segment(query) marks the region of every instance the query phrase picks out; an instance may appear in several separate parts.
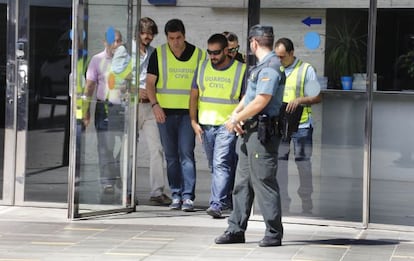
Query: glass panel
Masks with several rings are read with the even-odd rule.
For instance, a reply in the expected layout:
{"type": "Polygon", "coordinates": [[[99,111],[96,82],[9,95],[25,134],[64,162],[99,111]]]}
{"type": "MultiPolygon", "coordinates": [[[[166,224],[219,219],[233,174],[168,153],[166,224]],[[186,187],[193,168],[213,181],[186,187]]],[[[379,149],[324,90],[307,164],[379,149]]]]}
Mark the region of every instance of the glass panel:
{"type": "Polygon", "coordinates": [[[70,66],[70,58],[69,53],[70,45],[69,32],[71,25],[71,0],[66,0],[61,6],[67,7],[37,6],[30,6],[30,18],[29,101],[28,129],[26,155],[26,171],[24,191],[25,201],[55,202],[67,202],[68,172],[69,112],[69,99],[68,93],[70,66]]]}
{"type": "Polygon", "coordinates": [[[412,200],[414,193],[413,189],[414,181],[413,177],[414,159],[413,153],[414,143],[413,134],[414,124],[412,113],[414,106],[414,29],[412,25],[414,21],[414,4],[406,2],[410,9],[378,9],[378,19],[376,49],[376,70],[378,74],[378,91],[374,93],[373,106],[373,123],[371,201],[370,213],[371,221],[370,222],[414,226],[414,210],[412,200]]]}
{"type": "MultiPolygon", "coordinates": [[[[354,86],[345,88],[339,77],[346,75],[351,76],[351,84],[353,73],[365,73],[368,9],[332,9],[328,8],[312,9],[283,9],[285,4],[279,4],[277,9],[262,9],[260,23],[275,25],[276,38],[285,37],[292,39],[294,46],[294,55],[299,59],[312,65],[316,71],[322,90],[322,103],[311,105],[311,125],[301,124],[297,135],[302,132],[303,137],[296,136],[289,144],[284,143],[286,150],[279,149],[279,168],[277,176],[281,192],[283,216],[299,216],[312,218],[362,222],[362,192],[364,135],[366,98],[365,89],[365,83],[354,82],[354,86]],[[339,33],[354,43],[351,49],[341,49],[348,43],[341,43],[339,33]],[[310,146],[299,145],[302,142],[310,142],[310,146]],[[306,138],[309,134],[313,139],[306,138]],[[341,54],[335,56],[336,51],[341,54]]],[[[256,203],[255,214],[261,214],[256,203]]],[[[291,0],[288,5],[294,4],[291,0]]]]}
{"type": "Polygon", "coordinates": [[[129,196],[131,184],[130,180],[133,172],[133,154],[135,135],[135,98],[136,92],[132,91],[131,82],[131,75],[132,17],[127,17],[133,6],[128,4],[129,1],[108,1],[104,4],[97,0],[80,6],[80,17],[84,17],[84,21],[78,21],[79,43],[77,69],[78,70],[76,111],[77,127],[77,160],[75,192],[75,207],[77,211],[76,215],[87,215],[97,211],[111,211],[115,209],[131,205],[129,196]]]}
{"type": "Polygon", "coordinates": [[[0,62],[1,60],[0,69],[0,200],[3,199],[3,182],[4,174],[3,176],[4,158],[4,147],[5,125],[5,108],[6,86],[6,69],[7,57],[6,53],[7,47],[7,4],[0,4],[0,62]]]}
{"type": "MultiPolygon", "coordinates": [[[[328,90],[323,94],[321,121],[320,162],[320,178],[315,180],[315,186],[320,192],[315,194],[315,200],[319,205],[320,209],[317,215],[323,218],[348,221],[362,221],[363,174],[365,117],[365,112],[367,99],[366,94],[366,85],[365,76],[366,69],[368,9],[327,9],[325,57],[325,74],[328,78],[328,88],[341,89],[332,93],[328,90]],[[344,76],[351,76],[351,82],[347,82],[344,76]]],[[[365,6],[369,6],[369,1],[365,1],[365,6]]],[[[315,177],[319,171],[314,171],[315,177]]]]}

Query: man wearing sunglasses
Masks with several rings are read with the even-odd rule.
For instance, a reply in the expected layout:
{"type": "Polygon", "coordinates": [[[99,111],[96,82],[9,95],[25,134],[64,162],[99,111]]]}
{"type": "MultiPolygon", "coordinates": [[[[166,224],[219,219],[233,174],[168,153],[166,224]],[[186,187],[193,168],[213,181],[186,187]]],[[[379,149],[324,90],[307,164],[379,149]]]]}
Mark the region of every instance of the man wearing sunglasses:
{"type": "Polygon", "coordinates": [[[246,66],[242,63],[229,57],[228,52],[227,40],[223,34],[214,34],[207,40],[208,47],[207,52],[210,59],[200,62],[194,75],[190,99],[190,116],[192,126],[198,140],[202,143],[205,150],[212,176],[210,206],[207,210],[207,214],[214,218],[218,218],[222,217],[222,210],[232,208],[232,199],[231,195],[233,187],[236,161],[235,146],[236,137],[234,133],[228,132],[224,124],[239,102],[244,91],[244,77],[246,66]]]}
{"type": "Polygon", "coordinates": [[[240,46],[238,40],[238,38],[236,34],[232,32],[225,31],[225,32],[221,33],[227,38],[228,44],[228,56],[241,62],[245,63],[245,56],[241,53],[239,52],[240,46]]]}

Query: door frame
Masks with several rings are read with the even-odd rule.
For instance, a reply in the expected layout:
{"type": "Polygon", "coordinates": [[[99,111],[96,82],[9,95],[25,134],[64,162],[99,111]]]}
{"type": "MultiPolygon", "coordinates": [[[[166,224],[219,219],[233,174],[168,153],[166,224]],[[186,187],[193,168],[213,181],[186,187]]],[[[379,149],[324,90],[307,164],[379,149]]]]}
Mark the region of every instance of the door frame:
{"type": "MultiPolygon", "coordinates": [[[[79,133],[80,129],[77,122],[76,113],[78,99],[85,99],[82,94],[79,94],[77,86],[79,81],[78,76],[83,74],[78,72],[79,68],[78,63],[79,53],[80,47],[78,41],[73,39],[82,39],[87,32],[85,24],[86,17],[88,17],[88,0],[73,0],[72,6],[72,46],[71,69],[69,92],[71,102],[70,119],[69,163],[68,194],[68,218],[73,220],[119,213],[127,213],[135,211],[136,203],[134,199],[135,195],[136,151],[136,142],[132,142],[131,150],[132,156],[128,159],[132,160],[131,173],[131,204],[127,206],[124,200],[121,206],[115,205],[109,209],[101,210],[95,210],[81,213],[80,208],[80,189],[81,171],[79,159],[77,153],[81,152],[78,131],[79,133]]],[[[140,20],[141,6],[141,0],[128,0],[127,8],[128,22],[127,39],[132,40],[133,8],[136,4],[136,22],[140,20]]],[[[131,135],[129,135],[128,140],[137,141],[136,128],[136,121],[132,120],[128,127],[130,131],[131,135]]],[[[136,109],[130,109],[131,115],[130,119],[137,119],[137,113],[136,109]]],[[[125,178],[123,181],[123,196],[125,196],[128,184],[125,178]]],[[[131,103],[132,108],[136,108],[136,98],[131,103]]],[[[136,59],[137,68],[139,69],[138,59],[136,59]]]]}
{"type": "Polygon", "coordinates": [[[29,65],[28,61],[29,53],[30,4],[28,0],[7,0],[7,51],[6,86],[6,103],[4,155],[4,172],[3,197],[2,204],[9,205],[22,204],[24,200],[24,181],[26,158],[27,119],[28,97],[29,65]]]}

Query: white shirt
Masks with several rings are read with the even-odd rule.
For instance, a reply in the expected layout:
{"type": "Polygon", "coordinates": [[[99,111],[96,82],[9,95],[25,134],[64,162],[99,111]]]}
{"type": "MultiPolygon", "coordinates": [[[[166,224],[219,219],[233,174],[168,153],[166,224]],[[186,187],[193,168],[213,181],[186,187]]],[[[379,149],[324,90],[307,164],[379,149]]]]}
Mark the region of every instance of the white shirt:
{"type": "MultiPolygon", "coordinates": [[[[144,55],[139,52],[140,54],[140,77],[139,88],[146,89],[145,85],[147,72],[147,68],[149,61],[149,59],[152,53],[155,49],[155,48],[151,46],[147,46],[144,55]]],[[[133,75],[132,84],[135,84],[135,73],[136,69],[135,67],[136,63],[135,59],[136,57],[136,52],[139,51],[139,47],[137,50],[136,41],[133,41],[132,43],[133,71],[133,75]]]]}

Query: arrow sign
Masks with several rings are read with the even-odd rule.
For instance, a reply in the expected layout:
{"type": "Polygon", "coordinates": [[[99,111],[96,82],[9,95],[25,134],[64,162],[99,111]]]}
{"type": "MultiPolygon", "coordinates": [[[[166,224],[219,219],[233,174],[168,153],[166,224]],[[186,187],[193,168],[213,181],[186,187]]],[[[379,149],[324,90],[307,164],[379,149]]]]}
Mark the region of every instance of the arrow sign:
{"type": "Polygon", "coordinates": [[[308,26],[310,27],[311,25],[316,24],[320,24],[322,23],[322,19],[320,18],[311,18],[310,16],[308,17],[303,20],[302,19],[302,23],[303,23],[308,26]]]}

